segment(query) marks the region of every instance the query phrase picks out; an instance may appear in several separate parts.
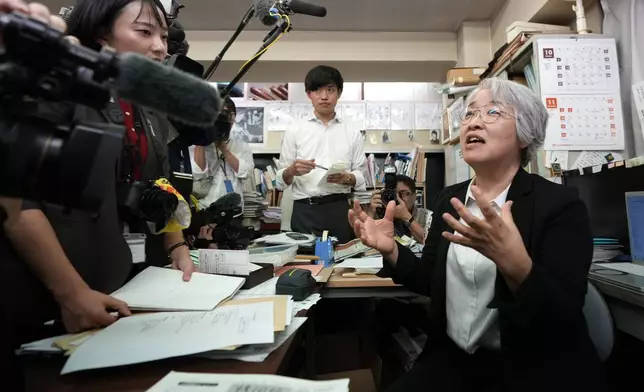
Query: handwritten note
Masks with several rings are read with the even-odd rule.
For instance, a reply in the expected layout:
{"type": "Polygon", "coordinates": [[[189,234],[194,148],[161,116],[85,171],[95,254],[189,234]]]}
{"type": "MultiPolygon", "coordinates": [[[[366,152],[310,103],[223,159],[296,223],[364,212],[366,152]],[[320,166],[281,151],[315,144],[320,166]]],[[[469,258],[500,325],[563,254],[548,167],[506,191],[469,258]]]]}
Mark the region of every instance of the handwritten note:
{"type": "Polygon", "coordinates": [[[389,130],[391,127],[391,104],[388,102],[367,102],[367,109],[366,118],[367,124],[366,128],[372,130],[389,130]]]}
{"type": "Polygon", "coordinates": [[[273,302],[261,302],[259,303],[224,307],[208,312],[153,313],[122,318],[93,337],[77,348],[66,363],[61,374],[66,374],[82,370],[95,369],[139,363],[180,356],[190,355],[243,344],[265,344],[274,342],[273,323],[273,302]]]}
{"type": "Polygon", "coordinates": [[[391,102],[391,130],[413,130],[415,121],[414,114],[414,103],[412,102],[404,103],[406,102],[391,102]]]}
{"type": "Polygon", "coordinates": [[[292,107],[291,103],[287,102],[277,102],[273,103],[266,103],[267,121],[268,131],[283,131],[287,129],[293,120],[292,111],[292,107]]]}
{"type": "Polygon", "coordinates": [[[429,130],[442,129],[442,112],[441,105],[438,103],[417,102],[415,105],[414,112],[415,124],[414,126],[416,130],[429,130]]]}
{"type": "Polygon", "coordinates": [[[350,122],[357,124],[361,129],[365,129],[366,123],[366,104],[363,102],[358,102],[354,103],[342,103],[341,108],[341,112],[344,120],[350,122]]]}

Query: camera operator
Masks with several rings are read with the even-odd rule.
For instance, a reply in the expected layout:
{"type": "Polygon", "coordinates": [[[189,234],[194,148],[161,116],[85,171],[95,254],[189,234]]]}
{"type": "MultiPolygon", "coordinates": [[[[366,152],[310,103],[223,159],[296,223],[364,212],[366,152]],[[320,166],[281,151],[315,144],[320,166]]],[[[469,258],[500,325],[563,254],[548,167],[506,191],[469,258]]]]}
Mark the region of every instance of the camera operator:
{"type": "Polygon", "coordinates": [[[239,138],[230,137],[230,130],[235,123],[236,107],[231,98],[227,97],[224,103],[219,119],[216,124],[217,128],[217,133],[222,138],[208,146],[195,146],[193,152],[192,166],[194,181],[193,193],[198,199],[201,208],[205,208],[226,194],[233,192],[243,195],[243,180],[253,173],[254,165],[252,153],[248,144],[239,138]]]}
{"type": "MultiPolygon", "coordinates": [[[[21,372],[14,359],[14,352],[13,329],[12,324],[8,318],[5,309],[5,304],[8,300],[9,296],[3,294],[0,309],[0,358],[4,366],[6,377],[3,382],[6,388],[17,391],[24,390],[24,383],[21,372]]],[[[59,17],[51,14],[46,6],[38,3],[27,4],[19,0],[0,0],[0,12],[4,13],[7,12],[19,11],[34,18],[42,21],[59,30],[66,31],[66,26],[63,20],[59,17]]],[[[2,225],[0,231],[0,238],[4,237],[5,232],[12,229],[13,225],[19,220],[22,202],[20,199],[0,197],[0,213],[2,216],[2,225]]],[[[0,260],[0,264],[4,264],[4,260],[0,260]]]]}
{"type": "MultiPolygon", "coordinates": [[[[426,209],[416,207],[416,187],[413,179],[404,175],[396,175],[396,191],[398,203],[395,208],[395,216],[394,225],[395,231],[398,236],[406,235],[413,238],[419,243],[424,244],[432,219],[432,212],[426,209]]],[[[368,215],[375,219],[379,218],[377,211],[385,208],[381,199],[381,190],[374,191],[367,211],[368,215]]]]}
{"type": "MultiPolygon", "coordinates": [[[[124,238],[117,205],[117,182],[121,179],[114,161],[115,176],[103,179],[113,191],[106,193],[101,209],[94,215],[78,211],[65,211],[39,203],[25,202],[18,222],[6,233],[12,245],[4,251],[10,255],[2,270],[3,286],[11,296],[9,316],[23,335],[21,340],[59,332],[42,330],[43,322],[61,317],[66,330],[75,331],[111,324],[117,319],[109,313],[116,309],[123,315],[130,315],[126,304],[107,295],[124,284],[132,268],[132,255],[124,238]]],[[[86,46],[97,48],[107,44],[120,52],[136,52],[160,61],[165,58],[167,25],[165,12],[159,0],[80,0],[74,8],[69,20],[69,33],[75,36],[86,46]]],[[[167,172],[166,145],[167,121],[153,112],[127,107],[127,103],[121,102],[125,109],[122,114],[118,103],[112,108],[99,111],[84,106],[62,103],[42,103],[36,115],[58,124],[68,124],[74,120],[98,123],[108,122],[120,124],[134,116],[135,126],[128,128],[125,143],[135,144],[138,149],[125,149],[137,153],[138,160],[132,171],[143,179],[154,179],[167,172]]],[[[173,267],[184,270],[184,280],[188,279],[194,268],[186,246],[176,246],[171,256],[173,267]]],[[[183,243],[182,233],[173,233],[165,237],[167,248],[183,243]]]]}

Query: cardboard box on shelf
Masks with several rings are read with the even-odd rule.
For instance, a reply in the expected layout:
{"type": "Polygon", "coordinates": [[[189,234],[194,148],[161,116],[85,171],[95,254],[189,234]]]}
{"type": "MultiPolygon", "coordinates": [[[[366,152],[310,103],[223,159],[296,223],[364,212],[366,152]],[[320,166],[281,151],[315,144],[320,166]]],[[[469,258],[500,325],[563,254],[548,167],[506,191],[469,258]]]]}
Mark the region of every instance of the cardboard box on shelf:
{"type": "Polygon", "coordinates": [[[448,71],[447,76],[447,83],[452,83],[457,86],[469,86],[478,84],[480,80],[480,76],[487,69],[482,67],[478,67],[476,68],[455,68],[448,71]]]}

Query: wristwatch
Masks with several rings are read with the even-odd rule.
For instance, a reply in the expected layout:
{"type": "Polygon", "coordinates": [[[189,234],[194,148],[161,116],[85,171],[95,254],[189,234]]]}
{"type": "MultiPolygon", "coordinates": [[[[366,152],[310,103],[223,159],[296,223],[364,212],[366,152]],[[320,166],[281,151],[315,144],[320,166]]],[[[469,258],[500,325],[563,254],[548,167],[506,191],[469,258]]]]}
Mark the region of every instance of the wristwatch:
{"type": "Polygon", "coordinates": [[[411,224],[414,222],[414,218],[412,215],[411,218],[409,220],[405,221],[404,222],[405,227],[410,228],[411,224]]]}

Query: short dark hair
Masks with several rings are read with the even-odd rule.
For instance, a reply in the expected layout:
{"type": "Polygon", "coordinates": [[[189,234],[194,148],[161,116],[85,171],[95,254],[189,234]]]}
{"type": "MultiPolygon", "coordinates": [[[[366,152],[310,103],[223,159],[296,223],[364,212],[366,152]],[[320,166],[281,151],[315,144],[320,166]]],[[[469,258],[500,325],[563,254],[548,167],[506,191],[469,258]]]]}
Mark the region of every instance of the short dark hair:
{"type": "Polygon", "coordinates": [[[310,70],[305,77],[305,88],[306,92],[309,92],[317,90],[322,87],[329,85],[335,85],[341,93],[343,89],[343,78],[339,71],[335,68],[323,65],[319,65],[310,70]]]}
{"type": "MultiPolygon", "coordinates": [[[[99,39],[109,34],[113,28],[115,22],[125,7],[136,0],[79,0],[74,7],[67,22],[68,29],[67,33],[76,37],[80,40],[81,44],[98,50],[101,46],[98,42],[99,39]]],[[[160,0],[141,0],[141,12],[143,12],[143,7],[148,6],[153,9],[158,8],[162,14],[154,12],[155,17],[160,26],[169,26],[168,16],[160,0]]]]}
{"type": "Polygon", "coordinates": [[[236,105],[234,101],[228,96],[226,96],[224,100],[223,107],[223,109],[228,111],[236,115],[237,114],[236,109],[236,105]]]}
{"type": "Polygon", "coordinates": [[[401,182],[409,188],[412,193],[416,193],[416,186],[415,182],[411,177],[404,175],[400,174],[396,176],[397,183],[401,182]]]}

